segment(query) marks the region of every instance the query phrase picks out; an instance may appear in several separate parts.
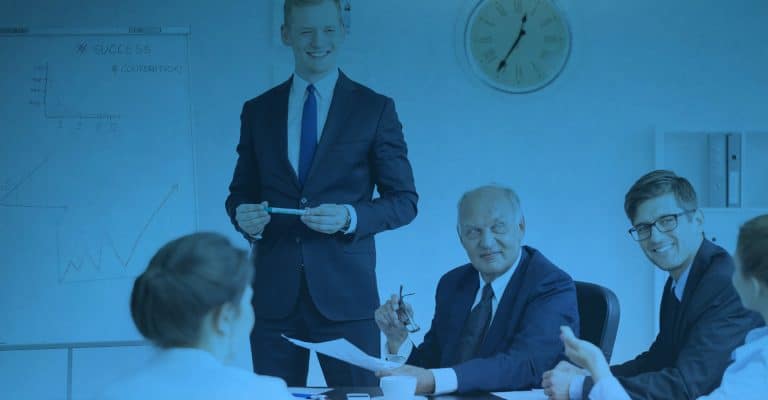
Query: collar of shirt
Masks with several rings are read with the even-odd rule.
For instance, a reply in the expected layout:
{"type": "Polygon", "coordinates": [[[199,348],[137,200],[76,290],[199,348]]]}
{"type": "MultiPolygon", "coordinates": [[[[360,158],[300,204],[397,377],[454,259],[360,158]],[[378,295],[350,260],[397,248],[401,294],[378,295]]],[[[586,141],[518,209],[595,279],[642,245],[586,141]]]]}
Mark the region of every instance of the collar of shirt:
{"type": "MultiPolygon", "coordinates": [[[[316,94],[318,98],[318,103],[327,102],[332,98],[333,92],[337,81],[339,77],[339,73],[338,69],[336,69],[313,84],[316,90],[316,94]]],[[[297,99],[301,99],[302,106],[306,96],[306,88],[311,84],[294,72],[291,90],[291,96],[297,99]]]]}
{"type": "MultiPolygon", "coordinates": [[[[294,73],[291,88],[289,93],[287,123],[287,154],[289,162],[296,172],[298,170],[301,134],[301,123],[304,103],[306,99],[306,88],[310,84],[298,75],[294,73]]],[[[317,136],[318,142],[320,141],[328,114],[336,83],[340,75],[339,70],[337,69],[320,80],[314,83],[317,100],[317,136]]]]}
{"type": "Polygon", "coordinates": [[[683,297],[685,288],[687,281],[692,266],[692,262],[684,270],[676,281],[673,279],[671,288],[673,293],[679,302],[682,302],[683,297]]]}
{"type": "MultiPolygon", "coordinates": [[[[517,258],[512,267],[503,274],[490,282],[494,294],[492,300],[492,319],[495,314],[500,298],[503,294],[514,272],[520,264],[522,255],[522,246],[518,252],[517,258]]],[[[482,276],[478,271],[479,280],[480,284],[472,307],[474,308],[482,299],[482,290],[486,282],[483,280],[482,276]]]]}

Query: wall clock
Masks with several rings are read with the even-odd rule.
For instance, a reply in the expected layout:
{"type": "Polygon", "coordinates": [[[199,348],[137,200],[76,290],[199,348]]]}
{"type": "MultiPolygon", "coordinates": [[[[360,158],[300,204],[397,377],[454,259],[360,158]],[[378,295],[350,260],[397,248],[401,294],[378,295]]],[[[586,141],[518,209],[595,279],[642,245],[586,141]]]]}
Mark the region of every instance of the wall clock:
{"type": "Polygon", "coordinates": [[[564,15],[551,0],[480,0],[470,12],[464,25],[463,46],[465,55],[472,73],[485,83],[497,89],[514,93],[530,92],[541,88],[553,81],[561,72],[569,57],[571,45],[570,31],[564,15]]]}

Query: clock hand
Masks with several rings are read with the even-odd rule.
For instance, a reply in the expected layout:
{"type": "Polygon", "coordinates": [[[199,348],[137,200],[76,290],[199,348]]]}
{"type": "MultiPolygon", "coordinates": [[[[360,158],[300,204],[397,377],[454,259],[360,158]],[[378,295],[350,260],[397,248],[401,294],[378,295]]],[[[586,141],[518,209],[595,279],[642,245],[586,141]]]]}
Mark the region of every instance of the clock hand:
{"type": "Polygon", "coordinates": [[[527,20],[527,14],[523,14],[522,20],[521,27],[517,36],[514,42],[511,47],[508,51],[505,56],[497,66],[497,73],[505,69],[507,64],[507,60],[513,51],[518,45],[521,39],[526,33],[524,27],[527,20]]]}

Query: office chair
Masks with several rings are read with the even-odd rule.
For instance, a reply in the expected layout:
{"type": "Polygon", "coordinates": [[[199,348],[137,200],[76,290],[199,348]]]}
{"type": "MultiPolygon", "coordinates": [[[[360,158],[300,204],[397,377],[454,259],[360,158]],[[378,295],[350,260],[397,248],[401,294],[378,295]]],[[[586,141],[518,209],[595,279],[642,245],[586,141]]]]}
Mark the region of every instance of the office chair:
{"type": "Polygon", "coordinates": [[[601,349],[610,364],[610,361],[620,318],[620,309],[619,302],[615,294],[609,289],[599,285],[587,282],[575,281],[580,321],[580,338],[589,341],[601,349]]]}

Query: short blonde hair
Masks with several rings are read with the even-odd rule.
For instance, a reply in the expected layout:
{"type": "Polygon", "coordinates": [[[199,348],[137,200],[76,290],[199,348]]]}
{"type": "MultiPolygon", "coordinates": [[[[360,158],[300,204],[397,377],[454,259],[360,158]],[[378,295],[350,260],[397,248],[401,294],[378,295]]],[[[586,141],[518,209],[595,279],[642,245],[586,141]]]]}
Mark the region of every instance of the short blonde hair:
{"type": "Polygon", "coordinates": [[[284,13],[284,25],[287,26],[289,25],[290,17],[292,14],[293,8],[298,7],[303,7],[313,5],[317,5],[322,4],[328,1],[332,2],[336,7],[338,11],[339,15],[339,19],[341,20],[341,7],[340,0],[285,0],[283,9],[284,13]]]}

